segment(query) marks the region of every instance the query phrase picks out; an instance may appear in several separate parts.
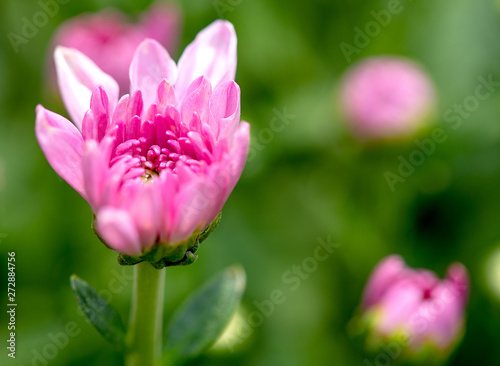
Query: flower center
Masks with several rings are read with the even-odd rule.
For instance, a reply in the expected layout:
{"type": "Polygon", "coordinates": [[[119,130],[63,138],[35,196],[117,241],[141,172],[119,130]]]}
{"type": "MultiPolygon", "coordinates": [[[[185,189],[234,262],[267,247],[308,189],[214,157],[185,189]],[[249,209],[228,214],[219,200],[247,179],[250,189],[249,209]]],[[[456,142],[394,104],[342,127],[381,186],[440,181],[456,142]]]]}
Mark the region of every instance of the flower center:
{"type": "Polygon", "coordinates": [[[126,126],[120,123],[117,130],[117,145],[111,157],[110,166],[117,164],[123,165],[126,172],[125,178],[130,179],[140,178],[144,184],[149,184],[164,170],[169,170],[177,174],[177,168],[181,164],[195,173],[203,172],[212,161],[212,157],[210,145],[199,133],[189,134],[188,128],[175,128],[176,133],[162,123],[163,119],[157,115],[153,122],[147,120],[143,122],[140,128],[132,129],[139,133],[129,133],[128,129],[133,125],[132,121],[126,126]],[[129,139],[123,139],[126,135],[129,139]]]}
{"type": "Polygon", "coordinates": [[[430,300],[432,297],[432,288],[427,288],[425,289],[424,289],[422,297],[423,300],[430,300]]]}

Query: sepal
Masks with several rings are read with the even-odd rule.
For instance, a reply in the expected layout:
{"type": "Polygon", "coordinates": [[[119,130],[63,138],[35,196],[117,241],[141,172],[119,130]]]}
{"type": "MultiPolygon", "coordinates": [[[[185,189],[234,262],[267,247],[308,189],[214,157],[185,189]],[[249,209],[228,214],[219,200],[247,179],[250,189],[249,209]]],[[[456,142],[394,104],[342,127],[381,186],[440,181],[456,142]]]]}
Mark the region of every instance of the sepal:
{"type": "Polygon", "coordinates": [[[161,269],[165,267],[184,265],[188,265],[194,263],[197,259],[197,253],[199,246],[217,227],[221,219],[221,211],[207,228],[201,232],[197,231],[188,239],[178,244],[167,244],[159,242],[148,252],[140,256],[131,256],[119,253],[118,260],[119,265],[133,265],[145,261],[150,262],[153,267],[157,269],[161,269]]]}

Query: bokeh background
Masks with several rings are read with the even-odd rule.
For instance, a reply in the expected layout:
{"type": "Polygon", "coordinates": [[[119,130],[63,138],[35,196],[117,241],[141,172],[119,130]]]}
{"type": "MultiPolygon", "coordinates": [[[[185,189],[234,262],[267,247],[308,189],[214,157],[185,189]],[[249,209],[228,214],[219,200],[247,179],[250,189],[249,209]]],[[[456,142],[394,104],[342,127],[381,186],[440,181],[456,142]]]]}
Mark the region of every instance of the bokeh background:
{"type": "MultiPolygon", "coordinates": [[[[356,27],[364,28],[373,18],[370,12],[387,8],[388,0],[276,0],[195,0],[179,2],[184,17],[176,59],[200,29],[219,17],[222,4],[223,17],[234,23],[238,37],[238,69],[236,79],[242,90],[242,118],[252,123],[253,153],[238,184],[224,208],[222,224],[200,248],[198,261],[192,266],[168,269],[166,284],[166,322],[172,310],[208,276],[237,261],[246,268],[248,284],[241,313],[244,320],[275,288],[284,291],[286,299],[249,336],[229,350],[211,351],[194,365],[364,365],[364,358],[348,337],[348,321],[355,314],[366,279],[375,264],[387,254],[400,253],[411,266],[429,268],[442,276],[449,263],[459,260],[469,268],[472,283],[466,334],[450,365],[500,364],[500,327],[499,258],[493,254],[500,248],[500,90],[495,90],[454,131],[446,127],[442,114],[474,93],[480,76],[500,81],[500,6],[494,0],[401,0],[402,10],[349,62],[339,47],[343,41],[352,45],[356,27]],[[388,144],[365,144],[352,137],[339,115],[337,99],[340,76],[354,61],[376,54],[404,55],[422,63],[437,87],[439,109],[431,124],[417,138],[428,138],[433,128],[442,126],[449,136],[404,183],[397,184],[393,193],[384,176],[385,171],[397,172],[400,155],[407,157],[417,147],[412,139],[388,144]],[[282,277],[312,255],[320,238],[340,245],[293,289],[282,277]],[[276,110],[293,115],[285,129],[269,133],[276,110]]],[[[69,276],[74,272],[107,295],[126,320],[130,298],[130,270],[117,265],[116,254],[102,245],[90,230],[91,212],[86,202],[50,168],[34,136],[35,105],[42,102],[46,108],[66,113],[48,87],[46,77],[48,50],[52,35],[65,19],[111,6],[126,12],[132,20],[148,7],[151,1],[119,0],[68,1],[16,54],[6,35],[20,32],[22,16],[30,18],[41,8],[37,1],[11,0],[0,2],[0,226],[1,310],[6,304],[7,251],[16,251],[17,297],[17,357],[13,365],[39,365],[34,359],[70,321],[81,331],[58,350],[49,365],[121,365],[123,360],[80,315],[69,285],[69,276]],[[125,285],[117,291],[117,280],[125,285]]],[[[7,336],[5,310],[1,311],[0,331],[2,342],[7,336]]],[[[7,364],[6,349],[2,345],[1,364],[7,364]]]]}

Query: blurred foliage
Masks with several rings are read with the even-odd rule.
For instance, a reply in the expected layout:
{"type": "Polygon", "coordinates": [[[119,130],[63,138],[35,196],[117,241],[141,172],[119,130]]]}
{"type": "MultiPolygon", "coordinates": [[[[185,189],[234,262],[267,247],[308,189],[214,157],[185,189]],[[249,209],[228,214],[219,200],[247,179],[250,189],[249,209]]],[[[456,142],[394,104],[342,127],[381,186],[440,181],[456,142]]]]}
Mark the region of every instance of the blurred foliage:
{"type": "MultiPolygon", "coordinates": [[[[363,145],[350,137],[339,116],[336,100],[339,77],[349,65],[339,46],[343,41],[352,45],[356,27],[364,28],[373,18],[371,12],[387,8],[388,0],[275,0],[220,0],[231,9],[222,14],[235,25],[238,36],[238,70],[236,80],[242,89],[242,117],[251,123],[255,157],[248,162],[243,176],[224,208],[222,224],[200,248],[198,261],[191,266],[167,269],[165,317],[207,276],[237,261],[243,265],[249,278],[242,311],[249,315],[278,288],[286,297],[234,352],[213,352],[194,363],[198,365],[362,365],[365,361],[347,336],[347,324],[357,307],[366,278],[375,264],[384,256],[395,252],[403,255],[410,266],[430,268],[442,276],[449,262],[462,261],[471,272],[472,288],[466,336],[450,365],[485,364],[500,364],[500,303],[487,286],[485,263],[500,242],[500,195],[496,193],[500,179],[500,91],[495,91],[454,130],[445,126],[444,112],[474,93],[480,76],[500,81],[500,10],[494,0],[401,0],[404,10],[395,16],[352,60],[376,54],[401,54],[421,62],[436,83],[441,108],[437,119],[418,139],[428,138],[434,126],[443,126],[449,137],[392,193],[383,172],[397,172],[400,154],[405,158],[417,147],[412,140],[389,145],[363,145]],[[286,274],[312,256],[319,239],[329,237],[340,246],[295,286],[286,281],[286,274]],[[268,133],[277,109],[295,115],[283,131],[268,133]]],[[[130,298],[131,269],[118,266],[115,253],[103,246],[90,230],[91,212],[86,202],[51,170],[34,137],[35,107],[38,103],[64,114],[64,110],[47,88],[45,76],[50,38],[60,23],[83,12],[93,12],[112,5],[136,18],[151,1],[117,0],[68,1],[16,54],[6,35],[21,30],[23,17],[32,17],[41,7],[36,0],[1,1],[0,106],[0,246],[1,279],[6,275],[7,251],[17,251],[17,356],[14,365],[37,365],[33,361],[71,321],[78,326],[48,365],[122,365],[122,357],[98,337],[96,332],[79,313],[69,285],[69,275],[76,273],[105,294],[126,320],[130,298]]],[[[185,17],[180,52],[200,30],[219,16],[212,0],[181,1],[185,17]]],[[[1,311],[0,339],[7,339],[5,311],[1,311]]],[[[0,282],[2,310],[6,299],[6,281],[0,282]]]]}

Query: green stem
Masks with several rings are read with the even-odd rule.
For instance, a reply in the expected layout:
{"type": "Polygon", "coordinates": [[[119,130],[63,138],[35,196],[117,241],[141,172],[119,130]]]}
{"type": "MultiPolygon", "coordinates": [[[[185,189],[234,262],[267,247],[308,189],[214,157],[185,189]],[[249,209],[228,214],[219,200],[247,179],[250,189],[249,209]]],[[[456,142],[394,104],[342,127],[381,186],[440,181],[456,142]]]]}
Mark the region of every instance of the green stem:
{"type": "Polygon", "coordinates": [[[158,270],[152,267],[150,263],[146,262],[142,262],[135,265],[135,279],[132,297],[132,304],[129,323],[127,333],[127,341],[128,351],[126,355],[125,362],[125,366],[157,366],[161,358],[162,340],[163,313],[164,293],[164,283],[165,277],[164,270],[158,270]]]}

